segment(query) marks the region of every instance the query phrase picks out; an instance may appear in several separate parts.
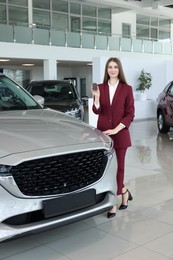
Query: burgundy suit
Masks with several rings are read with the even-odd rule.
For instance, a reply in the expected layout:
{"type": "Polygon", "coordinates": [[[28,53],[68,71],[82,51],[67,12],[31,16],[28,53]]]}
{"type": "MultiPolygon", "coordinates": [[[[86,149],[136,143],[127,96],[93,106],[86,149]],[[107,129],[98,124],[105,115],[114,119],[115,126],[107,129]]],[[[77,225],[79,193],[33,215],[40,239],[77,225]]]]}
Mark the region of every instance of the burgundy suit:
{"type": "Polygon", "coordinates": [[[111,136],[114,141],[114,147],[116,152],[118,165],[117,176],[117,180],[118,188],[117,195],[122,194],[122,189],[124,186],[124,163],[126,151],[129,146],[131,146],[131,140],[128,127],[129,128],[130,124],[133,120],[134,116],[134,99],[133,94],[132,87],[124,83],[119,82],[111,104],[110,106],[109,88],[108,84],[99,84],[100,96],[100,107],[97,109],[93,104],[93,112],[98,115],[97,128],[103,131],[114,128],[120,123],[124,124],[125,128],[120,131],[116,134],[111,136]]]}

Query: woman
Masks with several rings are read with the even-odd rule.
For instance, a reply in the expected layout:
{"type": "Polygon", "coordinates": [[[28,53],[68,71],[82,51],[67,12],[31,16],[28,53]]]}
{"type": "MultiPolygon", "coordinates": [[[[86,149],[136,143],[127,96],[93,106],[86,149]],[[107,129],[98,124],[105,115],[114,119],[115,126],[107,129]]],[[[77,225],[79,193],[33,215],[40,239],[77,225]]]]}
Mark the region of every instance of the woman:
{"type": "MultiPolygon", "coordinates": [[[[114,142],[114,148],[116,152],[117,160],[117,195],[122,195],[122,202],[119,208],[121,210],[126,209],[128,205],[128,201],[133,199],[131,194],[125,186],[124,183],[124,173],[125,157],[127,148],[131,146],[131,140],[129,132],[129,127],[134,117],[134,99],[133,94],[132,87],[128,85],[126,81],[121,63],[119,59],[115,58],[110,58],[106,63],[104,76],[103,83],[98,85],[96,89],[91,86],[91,91],[93,95],[94,99],[93,108],[93,112],[98,115],[97,128],[107,135],[111,136],[114,142]]],[[[116,204],[107,214],[108,219],[116,215],[116,204]]]]}

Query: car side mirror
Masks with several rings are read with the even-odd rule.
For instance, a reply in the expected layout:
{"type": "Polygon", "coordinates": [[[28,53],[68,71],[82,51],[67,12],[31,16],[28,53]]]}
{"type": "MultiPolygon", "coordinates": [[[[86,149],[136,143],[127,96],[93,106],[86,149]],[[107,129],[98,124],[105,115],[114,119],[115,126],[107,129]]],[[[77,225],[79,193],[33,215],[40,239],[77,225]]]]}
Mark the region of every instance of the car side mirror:
{"type": "Polygon", "coordinates": [[[43,97],[39,95],[35,95],[33,96],[34,98],[37,102],[38,103],[43,107],[44,107],[44,101],[45,101],[44,97],[43,97]]]}

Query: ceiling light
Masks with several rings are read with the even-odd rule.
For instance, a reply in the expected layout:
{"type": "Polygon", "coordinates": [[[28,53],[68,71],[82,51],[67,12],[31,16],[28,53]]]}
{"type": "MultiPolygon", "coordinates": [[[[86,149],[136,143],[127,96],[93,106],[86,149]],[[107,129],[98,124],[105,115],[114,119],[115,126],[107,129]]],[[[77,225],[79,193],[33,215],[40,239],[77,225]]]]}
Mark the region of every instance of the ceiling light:
{"type": "Polygon", "coordinates": [[[90,66],[94,65],[92,63],[87,63],[86,65],[90,66]]]}
{"type": "Polygon", "coordinates": [[[7,62],[11,60],[8,59],[0,59],[0,62],[7,62]]]}
{"type": "Polygon", "coordinates": [[[34,66],[36,64],[31,64],[27,63],[29,64],[25,63],[27,64],[22,64],[22,66],[26,66],[31,67],[29,66],[34,66]]]}

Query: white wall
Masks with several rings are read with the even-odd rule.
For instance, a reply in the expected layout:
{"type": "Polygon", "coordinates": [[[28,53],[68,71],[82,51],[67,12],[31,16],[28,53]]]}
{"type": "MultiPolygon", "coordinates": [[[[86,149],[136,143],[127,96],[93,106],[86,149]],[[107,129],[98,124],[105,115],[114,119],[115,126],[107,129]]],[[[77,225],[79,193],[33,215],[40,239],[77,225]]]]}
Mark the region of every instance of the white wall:
{"type": "Polygon", "coordinates": [[[125,12],[114,14],[112,16],[112,34],[115,34],[122,35],[122,23],[132,24],[131,25],[131,37],[136,36],[136,14],[134,13],[132,13],[128,11],[129,12],[125,12]]]}

